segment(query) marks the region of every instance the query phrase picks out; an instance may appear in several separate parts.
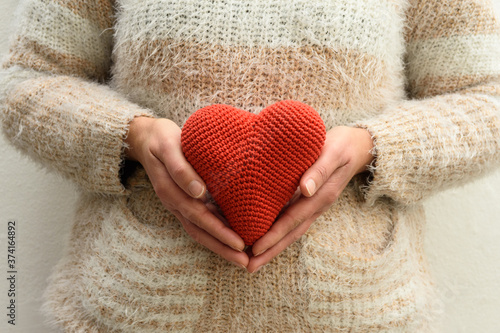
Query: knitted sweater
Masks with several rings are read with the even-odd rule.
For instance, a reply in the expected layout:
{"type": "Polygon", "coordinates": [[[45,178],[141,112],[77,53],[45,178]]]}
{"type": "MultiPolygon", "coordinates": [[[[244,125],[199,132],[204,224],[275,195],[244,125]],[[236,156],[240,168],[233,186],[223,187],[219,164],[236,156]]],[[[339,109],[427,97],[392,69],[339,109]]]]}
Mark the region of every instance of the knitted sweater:
{"type": "Polygon", "coordinates": [[[26,0],[22,5],[18,29],[2,71],[0,98],[4,132],[13,145],[43,165],[78,183],[81,194],[67,250],[50,278],[43,308],[51,323],[75,332],[429,332],[437,303],[421,245],[425,220],[421,200],[444,188],[459,185],[485,174],[500,163],[500,83],[500,31],[489,3],[481,0],[218,0],[26,0]],[[368,175],[357,175],[329,210],[319,217],[305,234],[255,275],[239,269],[192,240],[171,213],[162,206],[141,166],[124,167],[124,142],[130,121],[136,116],[167,117],[181,126],[196,109],[219,102],[257,113],[267,106],[284,99],[300,100],[318,111],[328,129],[341,124],[364,127],[373,135],[376,159],[368,175]]]}

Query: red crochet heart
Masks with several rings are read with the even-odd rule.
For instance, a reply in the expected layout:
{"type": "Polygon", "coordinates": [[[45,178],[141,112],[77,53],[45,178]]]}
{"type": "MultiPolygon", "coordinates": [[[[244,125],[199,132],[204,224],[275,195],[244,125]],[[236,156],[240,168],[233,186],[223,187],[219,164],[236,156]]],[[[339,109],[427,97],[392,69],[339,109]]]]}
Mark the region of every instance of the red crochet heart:
{"type": "Polygon", "coordinates": [[[251,245],[268,231],[283,207],[291,198],[298,187],[301,176],[318,158],[326,137],[325,125],[317,112],[308,105],[295,101],[281,101],[265,108],[258,115],[226,105],[212,105],[199,110],[189,117],[182,130],[181,140],[183,151],[187,159],[206,183],[209,191],[230,225],[242,238],[246,245],[251,245]]]}

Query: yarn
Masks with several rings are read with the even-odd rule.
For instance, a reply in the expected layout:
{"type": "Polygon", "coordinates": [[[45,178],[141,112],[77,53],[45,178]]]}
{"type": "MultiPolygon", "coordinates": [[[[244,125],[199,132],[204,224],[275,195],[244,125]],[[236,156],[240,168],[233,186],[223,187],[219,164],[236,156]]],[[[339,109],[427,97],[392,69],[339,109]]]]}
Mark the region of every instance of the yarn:
{"type": "Polygon", "coordinates": [[[181,136],[182,148],[187,159],[206,183],[207,188],[230,225],[243,239],[246,245],[251,245],[268,231],[282,209],[291,198],[298,187],[301,176],[319,157],[326,135],[325,125],[317,112],[311,107],[301,102],[288,100],[276,103],[263,109],[258,115],[226,105],[218,104],[205,107],[192,114],[183,127],[181,136]]]}
{"type": "MultiPolygon", "coordinates": [[[[405,1],[203,0],[163,1],[153,0],[22,0],[18,27],[0,76],[0,116],[5,136],[17,149],[46,167],[73,181],[79,188],[78,208],[72,220],[71,239],[48,283],[42,308],[52,325],[68,332],[222,332],[238,333],[245,332],[429,332],[437,306],[423,251],[425,222],[422,200],[445,188],[464,184],[496,168],[500,162],[499,74],[500,44],[498,23],[491,7],[481,0],[462,1],[418,0],[405,1]],[[222,102],[255,113],[276,102],[292,99],[308,104],[319,113],[327,130],[339,125],[366,128],[373,136],[376,160],[370,167],[371,174],[356,175],[330,207],[314,221],[301,238],[289,246],[255,274],[249,274],[193,240],[173,213],[163,205],[145,171],[140,165],[129,177],[123,177],[125,142],[131,120],[141,116],[168,118],[181,127],[195,110],[222,102]]],[[[243,193],[243,173],[262,173],[253,159],[258,137],[242,130],[254,116],[242,111],[241,117],[223,116],[211,126],[230,123],[217,134],[239,133],[238,140],[248,140],[247,147],[229,142],[227,154],[243,154],[248,168],[237,173],[234,162],[223,164],[220,156],[210,156],[227,170],[207,162],[222,191],[243,193]],[[241,183],[231,185],[229,175],[241,183]]],[[[231,199],[231,204],[266,209],[275,202],[256,201],[253,205],[231,199]]],[[[274,168],[282,162],[266,162],[260,162],[266,173],[279,177],[274,168]]],[[[206,128],[194,136],[213,149],[206,128]]],[[[246,186],[260,197],[266,193],[252,182],[246,186]]],[[[282,134],[286,140],[296,139],[296,134],[282,134]]],[[[196,154],[207,154],[208,149],[196,149],[196,154]]],[[[277,181],[271,178],[263,188],[277,181]]],[[[245,221],[258,221],[253,215],[245,221]]]]}

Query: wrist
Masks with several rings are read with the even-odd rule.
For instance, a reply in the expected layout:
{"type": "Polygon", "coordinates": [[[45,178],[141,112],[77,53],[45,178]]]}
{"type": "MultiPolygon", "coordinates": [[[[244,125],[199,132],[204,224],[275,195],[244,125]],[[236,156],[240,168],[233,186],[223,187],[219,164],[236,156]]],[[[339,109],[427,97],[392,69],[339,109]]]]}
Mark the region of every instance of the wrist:
{"type": "Polygon", "coordinates": [[[373,162],[374,158],[372,153],[374,146],[373,140],[371,134],[368,130],[361,128],[354,128],[357,132],[356,138],[359,145],[359,167],[356,174],[361,173],[368,170],[368,166],[373,162]]]}
{"type": "Polygon", "coordinates": [[[156,120],[155,118],[141,116],[139,117],[135,117],[129,124],[128,132],[127,136],[124,141],[126,145],[125,152],[125,158],[136,161],[140,161],[141,151],[142,153],[142,147],[151,126],[156,120]]]}

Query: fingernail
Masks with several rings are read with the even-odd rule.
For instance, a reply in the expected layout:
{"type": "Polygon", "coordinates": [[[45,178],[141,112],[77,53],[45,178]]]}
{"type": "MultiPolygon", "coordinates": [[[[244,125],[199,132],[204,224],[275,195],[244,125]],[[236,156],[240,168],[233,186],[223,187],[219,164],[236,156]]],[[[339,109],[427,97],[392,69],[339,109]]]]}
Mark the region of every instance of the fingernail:
{"type": "Polygon", "coordinates": [[[231,262],[232,264],[236,266],[241,268],[246,269],[246,268],[243,264],[235,262],[231,262]]]}
{"type": "Polygon", "coordinates": [[[241,252],[242,252],[244,251],[240,249],[231,245],[229,245],[230,247],[236,251],[241,252]]]}
{"type": "Polygon", "coordinates": [[[265,252],[265,250],[263,250],[261,251],[256,254],[254,254],[254,256],[258,256],[265,252]]]}
{"type": "Polygon", "coordinates": [[[194,180],[189,184],[188,189],[189,191],[194,198],[200,198],[204,192],[205,188],[204,187],[199,181],[194,180]]]}
{"type": "Polygon", "coordinates": [[[258,267],[253,273],[257,273],[264,265],[262,265],[258,267]]]}
{"type": "Polygon", "coordinates": [[[315,193],[316,187],[316,185],[313,179],[309,179],[306,183],[306,189],[309,195],[310,196],[311,196],[315,193]]]}

